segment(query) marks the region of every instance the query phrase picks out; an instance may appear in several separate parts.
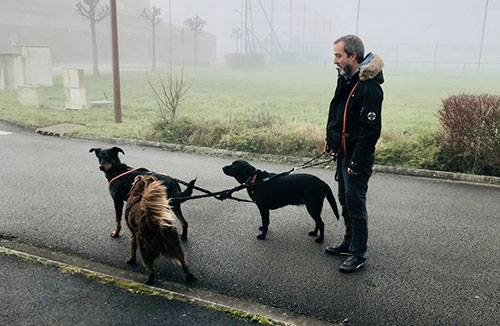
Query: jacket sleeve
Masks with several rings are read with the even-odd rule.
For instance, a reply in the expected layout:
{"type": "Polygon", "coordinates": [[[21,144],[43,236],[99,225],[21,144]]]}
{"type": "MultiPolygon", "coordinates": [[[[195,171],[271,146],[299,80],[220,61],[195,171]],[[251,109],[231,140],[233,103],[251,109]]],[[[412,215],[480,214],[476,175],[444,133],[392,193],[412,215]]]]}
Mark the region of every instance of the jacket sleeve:
{"type": "Polygon", "coordinates": [[[377,82],[373,81],[366,84],[361,102],[361,106],[359,120],[360,118],[359,124],[360,128],[355,147],[349,162],[349,167],[355,171],[359,172],[367,161],[369,155],[375,151],[375,146],[380,136],[381,130],[381,113],[383,97],[383,92],[380,86],[377,82]]]}

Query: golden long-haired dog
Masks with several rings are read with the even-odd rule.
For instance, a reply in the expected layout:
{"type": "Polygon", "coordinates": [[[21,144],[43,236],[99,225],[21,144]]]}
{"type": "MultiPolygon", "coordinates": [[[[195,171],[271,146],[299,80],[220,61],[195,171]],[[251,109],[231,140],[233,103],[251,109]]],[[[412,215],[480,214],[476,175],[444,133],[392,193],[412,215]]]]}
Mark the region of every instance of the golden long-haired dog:
{"type": "Polygon", "coordinates": [[[135,177],[126,205],[125,216],[128,227],[130,231],[130,254],[126,261],[129,264],[136,264],[136,252],[137,246],[139,246],[143,262],[148,271],[148,278],[145,283],[149,285],[153,283],[154,275],[153,264],[155,259],[161,254],[163,254],[176,264],[181,265],[186,275],[186,282],[190,282],[196,279],[187,266],[185,252],[181,242],[180,236],[177,230],[172,224],[172,212],[165,195],[166,189],[162,182],[152,175],[139,175],[135,177]]]}

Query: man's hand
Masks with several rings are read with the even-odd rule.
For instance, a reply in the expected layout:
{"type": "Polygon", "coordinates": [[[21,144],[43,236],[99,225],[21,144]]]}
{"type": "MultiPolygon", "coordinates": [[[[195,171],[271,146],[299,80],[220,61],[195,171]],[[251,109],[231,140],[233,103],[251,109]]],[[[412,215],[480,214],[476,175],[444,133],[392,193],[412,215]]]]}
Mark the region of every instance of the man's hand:
{"type": "Polygon", "coordinates": [[[325,139],[324,149],[324,153],[330,155],[332,154],[333,150],[334,149],[329,148],[327,141],[325,139]]]}
{"type": "Polygon", "coordinates": [[[355,161],[350,161],[348,165],[349,165],[347,171],[349,175],[358,175],[359,173],[360,172],[356,172],[355,169],[357,167],[357,163],[353,162],[355,161]]]}

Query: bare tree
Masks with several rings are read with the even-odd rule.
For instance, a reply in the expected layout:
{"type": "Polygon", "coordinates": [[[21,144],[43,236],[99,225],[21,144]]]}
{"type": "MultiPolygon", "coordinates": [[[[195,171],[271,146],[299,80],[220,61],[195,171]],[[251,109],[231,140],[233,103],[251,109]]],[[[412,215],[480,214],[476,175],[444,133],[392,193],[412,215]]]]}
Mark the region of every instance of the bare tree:
{"type": "Polygon", "coordinates": [[[230,36],[236,40],[236,52],[234,53],[239,53],[239,40],[240,40],[242,36],[242,32],[240,28],[233,28],[230,36]]]}
{"type": "Polygon", "coordinates": [[[194,34],[194,54],[195,68],[197,65],[197,39],[198,33],[200,33],[207,22],[199,17],[197,14],[195,17],[189,18],[184,21],[184,23],[194,34]]]}
{"type": "Polygon", "coordinates": [[[159,17],[161,14],[161,8],[158,8],[154,6],[150,9],[144,9],[142,13],[141,14],[142,17],[151,23],[152,27],[152,70],[155,71],[156,69],[156,41],[155,43],[156,35],[156,25],[160,24],[161,22],[161,18],[159,17]]]}
{"type": "Polygon", "coordinates": [[[96,34],[95,25],[110,15],[110,8],[106,5],[101,7],[100,11],[96,9],[99,4],[99,0],[83,0],[75,4],[76,10],[80,15],[85,17],[89,20],[90,24],[92,40],[93,62],[93,74],[99,74],[98,64],[97,47],[96,34]]]}
{"type": "Polygon", "coordinates": [[[186,94],[192,85],[192,81],[186,81],[184,78],[184,67],[182,67],[179,73],[173,73],[172,64],[170,63],[167,70],[166,77],[159,74],[160,85],[160,89],[156,89],[149,79],[149,84],[155,95],[160,112],[161,117],[166,124],[174,120],[175,120],[180,103],[186,99],[186,94]]]}

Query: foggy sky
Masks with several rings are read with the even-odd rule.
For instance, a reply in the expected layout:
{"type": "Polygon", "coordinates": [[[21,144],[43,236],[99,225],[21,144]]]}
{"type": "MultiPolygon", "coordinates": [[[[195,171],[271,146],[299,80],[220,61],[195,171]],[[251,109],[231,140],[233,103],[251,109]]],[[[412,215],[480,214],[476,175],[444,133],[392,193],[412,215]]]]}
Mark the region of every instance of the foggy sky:
{"type": "MultiPolygon", "coordinates": [[[[360,0],[359,36],[367,43],[384,43],[391,44],[400,43],[478,45],[480,41],[486,0],[422,0],[418,1],[402,0],[360,0]]],[[[331,42],[341,35],[355,33],[358,0],[312,0],[306,1],[292,0],[292,41],[331,42]],[[304,5],[306,5],[306,27],[304,30],[304,5]]],[[[205,31],[213,33],[217,36],[217,53],[219,57],[228,52],[234,52],[235,40],[230,37],[231,30],[240,26],[241,0],[172,0],[172,22],[180,26],[186,18],[198,15],[207,21],[205,31]]],[[[500,62],[498,51],[488,51],[488,48],[498,48],[500,44],[500,0],[489,0],[488,14],[484,40],[485,60],[500,62]]],[[[274,28],[278,37],[281,42],[288,42],[289,34],[290,0],[274,0],[274,28]]],[[[270,30],[257,0],[252,0],[254,29],[259,38],[265,39],[270,30]]],[[[168,23],[168,0],[151,0],[151,4],[162,8],[163,22],[168,23]]],[[[271,0],[261,0],[269,16],[271,11],[271,0]]]]}

